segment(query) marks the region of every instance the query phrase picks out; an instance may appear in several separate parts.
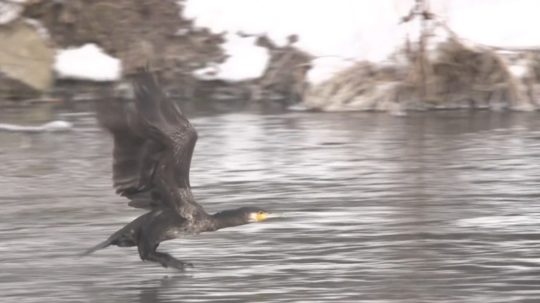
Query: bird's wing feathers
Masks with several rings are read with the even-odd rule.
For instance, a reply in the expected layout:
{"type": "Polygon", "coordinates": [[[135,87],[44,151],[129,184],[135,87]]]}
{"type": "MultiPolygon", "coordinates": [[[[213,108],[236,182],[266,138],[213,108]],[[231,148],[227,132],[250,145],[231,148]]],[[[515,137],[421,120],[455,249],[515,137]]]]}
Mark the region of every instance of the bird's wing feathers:
{"type": "Polygon", "coordinates": [[[144,71],[135,75],[134,84],[136,110],[137,116],[143,132],[146,137],[162,144],[164,149],[154,173],[153,182],[162,200],[171,207],[177,210],[185,219],[190,219],[196,211],[200,209],[199,205],[195,203],[191,193],[189,175],[191,160],[197,137],[196,131],[174,102],[167,98],[161,89],[155,77],[149,71],[144,71]]]}
{"type": "MultiPolygon", "coordinates": [[[[179,187],[189,187],[189,171],[193,151],[197,138],[197,133],[186,117],[182,113],[176,104],[167,98],[161,89],[154,76],[148,72],[143,72],[136,75],[134,80],[135,98],[138,117],[143,125],[142,129],[147,137],[155,140],[163,144],[168,150],[174,154],[174,162],[175,166],[174,175],[179,187]]],[[[174,163],[167,163],[170,165],[174,163]]]]}
{"type": "Polygon", "coordinates": [[[132,200],[131,205],[137,207],[156,207],[156,205],[173,208],[188,220],[201,208],[192,197],[189,179],[189,173],[192,155],[198,134],[174,102],[166,97],[154,76],[147,69],[135,75],[133,82],[135,97],[133,106],[108,105],[106,109],[98,110],[98,116],[101,123],[113,134],[115,143],[114,156],[114,183],[118,193],[126,196],[132,200]],[[147,197],[151,197],[148,203],[143,202],[147,197]]]}
{"type": "Polygon", "coordinates": [[[99,100],[96,105],[98,122],[112,134],[114,139],[113,162],[113,182],[117,193],[129,198],[139,192],[147,189],[157,161],[156,156],[156,151],[159,147],[156,143],[143,137],[135,132],[129,124],[130,116],[129,104],[126,100],[116,99],[110,100],[99,100]]]}

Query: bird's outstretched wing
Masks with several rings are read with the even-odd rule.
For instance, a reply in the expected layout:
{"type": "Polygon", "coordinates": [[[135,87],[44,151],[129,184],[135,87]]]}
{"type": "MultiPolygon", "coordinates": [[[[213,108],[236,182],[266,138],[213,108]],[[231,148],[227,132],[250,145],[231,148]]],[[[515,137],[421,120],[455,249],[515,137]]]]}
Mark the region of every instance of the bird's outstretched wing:
{"type": "Polygon", "coordinates": [[[151,179],[158,161],[158,157],[162,148],[157,142],[146,138],[132,127],[130,122],[133,118],[134,105],[132,101],[123,99],[97,100],[96,107],[98,122],[113,135],[114,142],[113,159],[113,182],[117,193],[123,196],[130,198],[141,197],[138,195],[150,189],[151,179]]]}
{"type": "Polygon", "coordinates": [[[113,171],[114,184],[117,192],[130,198],[135,206],[145,206],[144,199],[149,199],[153,206],[166,207],[172,208],[189,221],[201,207],[194,200],[191,193],[189,174],[192,155],[198,134],[174,102],[166,97],[153,74],[147,68],[136,74],[133,81],[135,96],[134,104],[111,104],[108,109],[98,109],[98,117],[102,124],[113,134],[115,143],[113,171]]]}

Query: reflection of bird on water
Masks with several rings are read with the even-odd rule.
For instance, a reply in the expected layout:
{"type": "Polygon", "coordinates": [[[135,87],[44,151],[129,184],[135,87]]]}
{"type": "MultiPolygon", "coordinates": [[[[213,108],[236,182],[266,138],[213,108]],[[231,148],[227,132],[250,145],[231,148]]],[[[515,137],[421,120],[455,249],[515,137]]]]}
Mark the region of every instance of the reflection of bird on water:
{"type": "Polygon", "coordinates": [[[245,207],[219,212],[210,216],[194,199],[190,189],[189,172],[192,155],[198,134],[177,106],[164,95],[155,78],[147,69],[138,73],[134,78],[135,102],[130,104],[123,103],[118,100],[108,100],[98,103],[97,112],[100,123],[111,132],[114,138],[114,147],[113,180],[117,193],[131,199],[129,205],[150,210],[110,236],[107,240],[90,249],[83,254],[86,255],[110,245],[116,245],[122,247],[137,246],[141,259],[160,263],[163,267],[172,267],[180,269],[189,264],[176,259],[169,254],[156,251],[160,242],[191,234],[196,234],[263,220],[267,219],[267,211],[253,207],[245,207]]]}
{"type": "Polygon", "coordinates": [[[182,286],[180,282],[184,280],[185,276],[165,276],[158,280],[154,279],[141,282],[137,287],[140,291],[137,300],[138,303],[153,303],[172,302],[164,298],[162,293],[172,290],[178,290],[182,286]]]}

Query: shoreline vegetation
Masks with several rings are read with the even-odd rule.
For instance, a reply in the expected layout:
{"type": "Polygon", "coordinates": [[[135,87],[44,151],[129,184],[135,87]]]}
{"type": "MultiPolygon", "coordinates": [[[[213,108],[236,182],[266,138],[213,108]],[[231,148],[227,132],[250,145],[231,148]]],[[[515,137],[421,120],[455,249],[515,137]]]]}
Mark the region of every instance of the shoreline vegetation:
{"type": "Polygon", "coordinates": [[[409,14],[402,19],[403,24],[419,18],[421,29],[418,41],[407,40],[384,64],[377,65],[369,62],[360,62],[349,68],[342,71],[330,79],[312,88],[307,92],[305,100],[307,107],[327,111],[384,111],[397,115],[402,115],[411,110],[448,109],[477,109],[531,111],[539,109],[540,85],[540,49],[513,49],[492,47],[463,40],[445,24],[443,20],[429,10],[428,1],[417,0],[409,14]]]}
{"type": "Polygon", "coordinates": [[[292,34],[285,45],[278,45],[265,34],[236,33],[243,38],[252,38],[255,45],[266,50],[269,59],[261,76],[251,79],[231,81],[213,77],[212,68],[224,62],[228,56],[222,47],[227,33],[213,33],[209,29],[196,27],[192,21],[182,17],[183,6],[175,1],[156,0],[135,2],[128,0],[111,1],[97,0],[92,2],[77,0],[61,2],[36,0],[22,3],[1,2],[0,13],[10,9],[16,13],[9,18],[0,18],[0,38],[10,37],[10,43],[0,51],[0,106],[25,106],[37,103],[55,103],[70,104],[102,98],[131,96],[129,84],[130,77],[137,68],[149,64],[160,76],[165,88],[175,98],[184,103],[205,103],[199,107],[234,109],[269,107],[280,108],[298,108],[316,111],[380,111],[402,116],[408,111],[438,109],[474,109],[532,111],[540,109],[540,49],[505,49],[483,45],[463,40],[446,25],[443,20],[430,11],[428,0],[417,0],[408,14],[402,18],[401,23],[416,22],[420,23],[420,32],[417,39],[408,39],[384,63],[358,62],[321,83],[309,84],[306,75],[317,58],[294,45],[301,37],[292,34]],[[122,62],[122,78],[117,81],[101,81],[64,78],[52,69],[57,50],[80,46],[93,43],[122,62]],[[202,76],[196,72],[205,69],[210,71],[202,76]],[[32,49],[23,54],[19,49],[32,49]]]}

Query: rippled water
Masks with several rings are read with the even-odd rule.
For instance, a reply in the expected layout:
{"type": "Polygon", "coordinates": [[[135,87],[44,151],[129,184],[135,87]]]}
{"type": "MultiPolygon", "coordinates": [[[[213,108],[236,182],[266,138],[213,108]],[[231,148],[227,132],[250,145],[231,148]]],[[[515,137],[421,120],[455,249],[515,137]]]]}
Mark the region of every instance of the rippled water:
{"type": "Polygon", "coordinates": [[[92,114],[64,117],[74,123],[75,130],[64,133],[0,133],[0,298],[4,302],[395,302],[540,302],[540,203],[540,121],[536,113],[430,112],[401,117],[364,113],[351,114],[293,113],[270,115],[244,113],[192,118],[200,134],[192,166],[192,181],[196,198],[210,211],[255,204],[281,216],[261,224],[253,224],[163,243],[161,249],[195,264],[195,268],[182,273],[140,261],[135,248],[109,248],[82,259],[75,255],[101,240],[139,214],[138,210],[128,208],[123,198],[115,196],[111,187],[111,139],[96,127],[92,114]]]}

